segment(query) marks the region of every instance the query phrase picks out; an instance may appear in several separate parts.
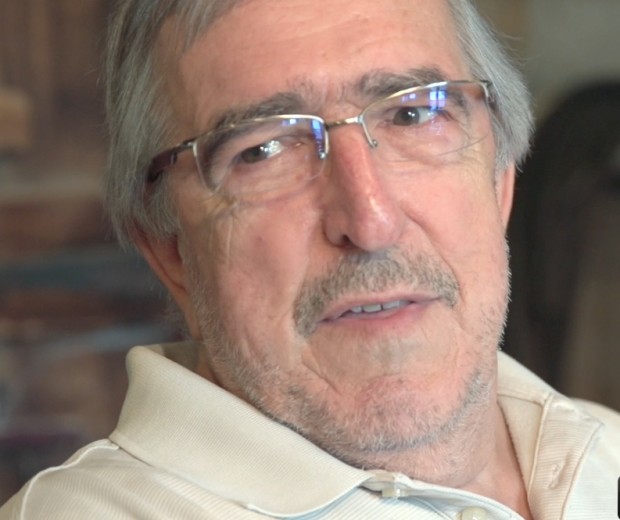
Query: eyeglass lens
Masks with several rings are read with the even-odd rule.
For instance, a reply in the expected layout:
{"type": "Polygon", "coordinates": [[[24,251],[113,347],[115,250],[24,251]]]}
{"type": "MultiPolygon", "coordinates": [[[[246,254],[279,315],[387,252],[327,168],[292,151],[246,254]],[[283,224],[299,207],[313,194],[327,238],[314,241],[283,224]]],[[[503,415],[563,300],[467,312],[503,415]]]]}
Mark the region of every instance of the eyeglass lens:
{"type": "MultiPolygon", "coordinates": [[[[320,175],[329,149],[327,130],[330,124],[315,116],[275,116],[244,123],[210,133],[196,140],[194,150],[199,168],[207,186],[211,191],[240,198],[280,195],[303,184],[320,175]]],[[[408,90],[375,102],[368,106],[356,120],[350,122],[362,124],[376,147],[372,152],[378,160],[393,163],[392,168],[406,173],[421,168],[438,167],[461,159],[463,151],[486,136],[489,132],[486,92],[481,83],[456,82],[408,90]]]]}

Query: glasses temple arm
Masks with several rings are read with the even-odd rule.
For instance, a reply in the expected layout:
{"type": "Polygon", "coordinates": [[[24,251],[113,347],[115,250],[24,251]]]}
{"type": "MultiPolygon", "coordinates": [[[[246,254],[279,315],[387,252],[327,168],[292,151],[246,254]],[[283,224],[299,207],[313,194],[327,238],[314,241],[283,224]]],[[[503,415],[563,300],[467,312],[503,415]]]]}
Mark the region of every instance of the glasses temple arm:
{"type": "Polygon", "coordinates": [[[179,154],[186,150],[193,148],[194,140],[190,139],[182,143],[155,156],[151,162],[147,174],[146,181],[149,183],[153,183],[157,181],[165,171],[167,169],[177,163],[179,154]]]}

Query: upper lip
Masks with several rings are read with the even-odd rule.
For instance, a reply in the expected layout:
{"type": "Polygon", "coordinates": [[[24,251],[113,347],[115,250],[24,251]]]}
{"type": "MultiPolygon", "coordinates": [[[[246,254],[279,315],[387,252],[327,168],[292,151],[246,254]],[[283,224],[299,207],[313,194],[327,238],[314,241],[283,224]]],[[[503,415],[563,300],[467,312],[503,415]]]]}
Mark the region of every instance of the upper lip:
{"type": "Polygon", "coordinates": [[[380,305],[389,304],[395,302],[406,302],[409,304],[424,304],[439,299],[436,295],[425,293],[404,293],[402,294],[395,294],[387,296],[376,296],[366,295],[362,297],[357,297],[340,299],[327,307],[320,321],[328,321],[335,320],[339,318],[356,307],[361,307],[380,304],[380,305]]]}

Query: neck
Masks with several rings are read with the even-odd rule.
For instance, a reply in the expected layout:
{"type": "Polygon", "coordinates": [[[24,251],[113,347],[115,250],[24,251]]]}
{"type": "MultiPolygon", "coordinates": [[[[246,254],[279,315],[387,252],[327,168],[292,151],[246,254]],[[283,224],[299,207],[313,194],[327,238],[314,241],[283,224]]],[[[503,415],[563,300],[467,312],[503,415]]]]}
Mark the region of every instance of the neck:
{"type": "Polygon", "coordinates": [[[476,477],[461,488],[493,499],[509,507],[522,516],[525,520],[532,520],[532,515],[529,507],[525,485],[509,430],[500,407],[496,404],[495,425],[495,442],[489,462],[476,477]]]}
{"type": "Polygon", "coordinates": [[[525,486],[510,434],[499,404],[495,403],[486,413],[472,414],[471,421],[464,424],[460,435],[450,435],[448,440],[441,441],[432,446],[425,446],[414,450],[389,457],[375,456],[375,460],[367,461],[366,467],[376,467],[386,470],[405,474],[415,479],[443,486],[466,490],[496,500],[518,513],[527,520],[532,519],[528,504],[525,486]]]}

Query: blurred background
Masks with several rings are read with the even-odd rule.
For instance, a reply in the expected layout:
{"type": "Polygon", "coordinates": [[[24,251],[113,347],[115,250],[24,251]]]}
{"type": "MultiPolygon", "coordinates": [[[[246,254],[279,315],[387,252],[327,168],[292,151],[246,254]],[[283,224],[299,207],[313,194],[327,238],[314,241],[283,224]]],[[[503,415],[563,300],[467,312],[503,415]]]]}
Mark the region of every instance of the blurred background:
{"type": "MultiPolygon", "coordinates": [[[[112,0],[0,0],[0,504],[39,469],[61,462],[84,443],[107,435],[113,429],[126,387],[124,355],[131,346],[175,339],[176,333],[163,319],[165,304],[161,289],[138,256],[117,249],[101,208],[101,183],[106,147],[99,79],[102,44],[112,0]]],[[[620,63],[620,1],[609,0],[477,0],[482,12],[496,24],[524,71],[536,101],[537,131],[533,151],[518,182],[515,211],[509,232],[512,243],[513,302],[504,349],[566,393],[620,407],[619,349],[620,327],[620,63]]]]}

